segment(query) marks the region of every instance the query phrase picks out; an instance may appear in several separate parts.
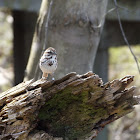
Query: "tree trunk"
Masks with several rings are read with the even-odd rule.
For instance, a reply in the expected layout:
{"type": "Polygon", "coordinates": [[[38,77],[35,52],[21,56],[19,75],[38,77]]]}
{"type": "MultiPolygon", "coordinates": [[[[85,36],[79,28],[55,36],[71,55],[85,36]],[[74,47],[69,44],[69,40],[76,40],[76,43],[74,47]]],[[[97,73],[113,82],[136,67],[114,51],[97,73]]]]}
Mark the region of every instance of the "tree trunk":
{"type": "Polygon", "coordinates": [[[30,81],[24,82],[3,93],[0,94],[0,106],[1,110],[0,115],[0,139],[4,140],[5,139],[34,140],[32,139],[40,140],[38,139],[45,140],[47,139],[52,140],[58,140],[68,139],[73,140],[77,139],[82,140],[91,140],[96,137],[99,132],[104,128],[104,126],[129,113],[134,109],[134,105],[138,104],[139,100],[135,95],[134,87],[127,89],[126,88],[133,80],[134,76],[127,76],[119,80],[114,80],[114,81],[103,84],[102,80],[96,75],[91,72],[89,72],[83,75],[78,75],[75,73],[71,73],[65,76],[61,79],[54,81],[44,81],[41,79],[35,82],[26,90],[28,85],[30,81]]]}
{"type": "MultiPolygon", "coordinates": [[[[86,0],[75,0],[77,1],[69,0],[70,1],[62,0],[57,0],[53,2],[53,3],[50,15],[47,42],[46,48],[50,46],[56,48],[58,56],[58,68],[55,74],[55,79],[59,78],[72,71],[78,72],[79,74],[92,70],[97,49],[100,38],[101,32],[101,26],[97,26],[104,20],[104,16],[106,11],[107,0],[102,1],[92,0],[84,1],[86,0]]],[[[44,41],[45,24],[47,16],[47,10],[49,7],[49,0],[43,0],[38,21],[36,28],[36,33],[33,41],[31,53],[29,61],[27,68],[27,72],[28,74],[26,78],[29,79],[33,78],[35,74],[35,70],[39,60],[44,41]]]]}
{"type": "Polygon", "coordinates": [[[13,44],[13,48],[14,66],[14,84],[16,85],[23,81],[24,76],[26,67],[28,61],[29,55],[30,50],[33,36],[33,33],[35,29],[35,25],[37,18],[37,14],[32,12],[22,11],[17,10],[13,10],[12,13],[14,21],[13,22],[13,33],[14,37],[13,44]]]}

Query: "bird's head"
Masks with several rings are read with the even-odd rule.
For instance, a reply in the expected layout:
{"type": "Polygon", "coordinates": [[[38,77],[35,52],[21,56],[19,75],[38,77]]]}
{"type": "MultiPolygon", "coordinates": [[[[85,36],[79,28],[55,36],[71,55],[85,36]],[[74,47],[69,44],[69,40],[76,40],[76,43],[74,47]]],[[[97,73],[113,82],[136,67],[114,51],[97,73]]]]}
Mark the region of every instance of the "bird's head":
{"type": "Polygon", "coordinates": [[[57,55],[56,50],[54,48],[50,47],[48,49],[47,48],[45,52],[51,55],[57,55]]]}

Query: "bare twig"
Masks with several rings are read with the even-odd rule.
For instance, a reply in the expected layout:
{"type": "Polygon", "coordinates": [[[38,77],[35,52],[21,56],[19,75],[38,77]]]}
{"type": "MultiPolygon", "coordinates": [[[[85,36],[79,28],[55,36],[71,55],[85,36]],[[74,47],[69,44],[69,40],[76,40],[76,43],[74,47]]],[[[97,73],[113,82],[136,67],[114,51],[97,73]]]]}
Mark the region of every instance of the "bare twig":
{"type": "Polygon", "coordinates": [[[134,12],[132,11],[131,11],[127,8],[117,4],[117,8],[118,7],[128,12],[134,12]]]}
{"type": "Polygon", "coordinates": [[[103,25],[105,17],[108,13],[110,13],[116,9],[117,8],[113,8],[109,10],[102,16],[104,17],[102,17],[100,22],[97,26],[93,26],[93,28],[101,28],[103,25]]]}
{"type": "Polygon", "coordinates": [[[107,11],[103,16],[100,23],[99,24],[99,25],[93,27],[95,28],[99,28],[103,26],[103,22],[106,15],[114,11],[115,10],[117,9],[115,8],[120,8],[128,12],[133,12],[135,11],[131,11],[125,7],[121,6],[117,4],[117,7],[112,8],[107,11]]]}
{"type": "Polygon", "coordinates": [[[140,75],[140,69],[137,57],[135,55],[127,39],[123,28],[122,25],[119,12],[118,8],[121,6],[118,6],[117,1],[118,0],[114,0],[115,7],[118,19],[119,24],[123,38],[125,42],[129,48],[130,51],[136,63],[139,73],[140,75]]]}
{"type": "Polygon", "coordinates": [[[135,13],[136,11],[135,10],[131,10],[127,8],[122,6],[117,3],[117,7],[119,7],[119,8],[124,10],[128,12],[135,13]]]}

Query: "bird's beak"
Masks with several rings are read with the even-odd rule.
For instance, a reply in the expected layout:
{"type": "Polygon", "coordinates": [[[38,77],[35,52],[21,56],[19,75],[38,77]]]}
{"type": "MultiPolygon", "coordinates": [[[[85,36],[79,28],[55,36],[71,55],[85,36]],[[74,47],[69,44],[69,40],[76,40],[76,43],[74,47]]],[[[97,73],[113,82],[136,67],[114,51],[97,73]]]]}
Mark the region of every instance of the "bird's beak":
{"type": "Polygon", "coordinates": [[[52,53],[55,55],[57,55],[57,53],[55,52],[52,53]]]}

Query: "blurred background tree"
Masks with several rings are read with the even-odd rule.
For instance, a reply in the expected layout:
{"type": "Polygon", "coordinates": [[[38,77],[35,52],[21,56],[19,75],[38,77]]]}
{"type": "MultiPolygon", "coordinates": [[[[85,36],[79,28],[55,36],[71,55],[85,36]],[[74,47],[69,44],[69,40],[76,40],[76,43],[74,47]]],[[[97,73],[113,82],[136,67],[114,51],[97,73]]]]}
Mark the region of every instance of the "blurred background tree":
{"type": "MultiPolygon", "coordinates": [[[[104,15],[107,2],[101,2],[97,3],[99,4],[103,3],[95,8],[90,5],[84,5],[85,2],[83,1],[83,5],[79,5],[82,14],[86,17],[85,12],[89,7],[92,13],[95,13],[92,10],[98,9],[97,19],[95,21],[94,19],[90,26],[88,21],[82,19],[74,25],[74,21],[71,25],[69,18],[73,19],[76,17],[69,17],[69,16],[64,20],[65,11],[64,7],[60,7],[63,2],[65,6],[65,1],[61,2],[57,1],[52,8],[52,14],[51,18],[54,23],[50,23],[50,27],[52,27],[49,31],[48,40],[48,44],[56,48],[58,52],[59,60],[59,67],[57,71],[56,76],[54,76],[58,78],[71,71],[76,71],[79,73],[83,73],[93,69],[93,71],[103,78],[104,82],[108,81],[108,76],[110,80],[115,78],[130,74],[133,75],[137,75],[136,78],[140,77],[139,76],[137,70],[136,65],[127,48],[122,47],[125,45],[122,37],[115,12],[110,13],[106,18],[106,20],[102,34],[99,46],[98,45],[100,37],[101,29],[95,28],[91,29],[91,26],[93,23],[93,27],[97,27],[104,15]],[[62,17],[58,20],[54,21],[56,12],[60,16],[62,17]],[[73,35],[77,35],[76,41],[72,37],[73,35]],[[82,13],[83,7],[88,8],[82,13]],[[96,42],[94,45],[95,33],[96,35],[96,42]],[[67,60],[65,59],[67,56],[72,59],[67,60]],[[81,62],[80,63],[76,66],[77,62],[81,62]],[[101,11],[102,5],[103,6],[102,13],[101,11]],[[76,49],[75,52],[71,50],[76,49]],[[86,63],[88,58],[90,60],[86,63]],[[82,54],[86,51],[85,55],[82,54]],[[90,41],[92,45],[90,47],[90,41]],[[81,49],[81,45],[82,47],[84,50],[81,49]],[[63,20],[66,25],[64,25],[63,20]],[[62,24],[64,26],[59,26],[62,24]],[[76,58],[77,55],[79,59],[76,58]],[[74,31],[74,34],[71,33],[74,31]],[[66,22],[68,18],[68,22],[66,22]],[[65,27],[65,31],[63,28],[65,27]],[[89,31],[93,30],[93,32],[89,31]],[[73,65],[73,67],[69,67],[73,65]]],[[[12,61],[14,65],[14,83],[15,85],[19,83],[23,80],[32,42],[32,40],[38,13],[41,1],[33,1],[29,0],[27,1],[23,0],[11,2],[10,0],[0,0],[0,6],[3,8],[9,8],[9,10],[4,10],[0,12],[0,20],[1,24],[0,33],[1,37],[0,42],[0,75],[3,79],[0,86],[5,88],[1,89],[0,90],[5,90],[13,84],[9,84],[12,80],[13,75],[12,72],[12,61]],[[4,80],[6,80],[5,84],[8,83],[8,85],[4,87],[4,80]],[[12,39],[13,41],[13,51],[12,48],[12,39]],[[13,30],[13,38],[12,35],[12,28],[13,30]],[[14,58],[12,60],[12,53],[14,58]]],[[[136,51],[137,56],[139,56],[139,48],[138,44],[140,43],[139,36],[138,34],[140,30],[139,26],[140,20],[140,1],[138,0],[132,1],[130,0],[126,2],[119,1],[121,6],[126,7],[130,10],[120,9],[120,13],[122,20],[123,26],[127,36],[129,43],[133,45],[133,46],[137,45],[137,47],[133,47],[136,51]]],[[[136,108],[135,113],[129,115],[118,121],[110,126],[111,128],[109,132],[110,140],[119,139],[127,140],[131,138],[132,140],[136,140],[140,139],[139,132],[139,127],[138,122],[140,121],[139,117],[139,108],[136,108]]],[[[107,129],[105,129],[102,134],[99,135],[97,139],[102,140],[102,139],[107,140],[108,138],[107,133],[107,129]]],[[[113,2],[109,0],[108,5],[108,10],[114,7],[113,2]]],[[[36,67],[37,63],[32,64],[32,71],[36,67]]],[[[33,78],[34,72],[29,78],[33,78]]],[[[40,53],[38,57],[39,59],[40,53]]]]}

